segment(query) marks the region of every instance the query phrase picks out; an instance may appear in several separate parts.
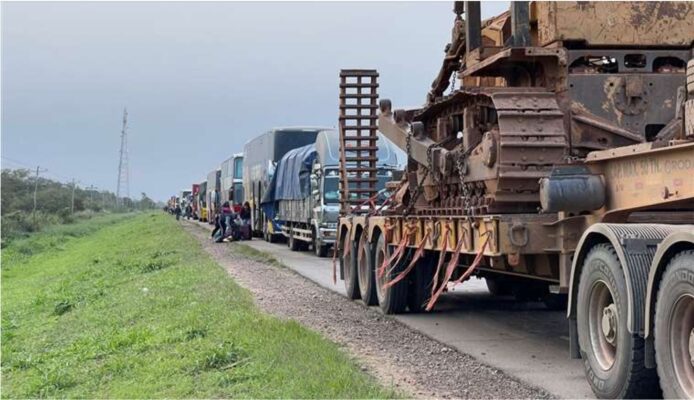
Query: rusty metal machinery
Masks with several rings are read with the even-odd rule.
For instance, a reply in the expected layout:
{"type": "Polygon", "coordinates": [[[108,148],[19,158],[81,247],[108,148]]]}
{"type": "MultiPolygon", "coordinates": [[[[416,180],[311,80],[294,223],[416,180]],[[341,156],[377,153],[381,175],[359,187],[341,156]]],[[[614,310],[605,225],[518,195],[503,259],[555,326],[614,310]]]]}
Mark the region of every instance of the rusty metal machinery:
{"type": "Polygon", "coordinates": [[[557,167],[581,164],[589,152],[643,143],[663,144],[683,138],[683,95],[686,64],[691,57],[694,34],[694,5],[690,3],[596,3],[512,2],[510,11],[486,21],[480,21],[479,2],[456,3],[452,42],[447,46],[443,64],[423,107],[415,110],[393,110],[389,100],[381,101],[377,128],[409,154],[408,171],[390,212],[411,215],[471,215],[536,212],[540,206],[540,179],[549,177],[557,167]],[[453,73],[460,85],[445,94],[453,73]],[[657,32],[645,27],[658,26],[657,32]]]}
{"type": "MultiPolygon", "coordinates": [[[[403,179],[392,186],[394,196],[386,209],[346,213],[338,228],[341,271],[348,297],[379,305],[384,313],[431,310],[442,292],[474,275],[486,278],[491,294],[512,294],[518,299],[541,299],[551,308],[568,308],[571,355],[583,358],[590,384],[599,398],[652,398],[660,395],[654,364],[661,370],[671,364],[689,371],[674,380],[670,372],[660,376],[664,395],[676,398],[694,397],[694,365],[691,346],[674,353],[658,331],[665,308],[660,284],[691,285],[686,295],[693,298],[694,222],[694,65],[694,2],[512,2],[510,11],[482,22],[479,1],[454,5],[454,25],[441,67],[421,109],[395,110],[390,100],[379,101],[378,130],[408,154],[408,164],[403,179]],[[641,335],[650,317],[655,334],[641,335]]],[[[673,318],[678,343],[694,336],[694,324],[673,318]]],[[[369,153],[353,152],[356,163],[368,162],[369,153]]],[[[344,144],[344,151],[360,149],[360,144],[344,144]]]]}

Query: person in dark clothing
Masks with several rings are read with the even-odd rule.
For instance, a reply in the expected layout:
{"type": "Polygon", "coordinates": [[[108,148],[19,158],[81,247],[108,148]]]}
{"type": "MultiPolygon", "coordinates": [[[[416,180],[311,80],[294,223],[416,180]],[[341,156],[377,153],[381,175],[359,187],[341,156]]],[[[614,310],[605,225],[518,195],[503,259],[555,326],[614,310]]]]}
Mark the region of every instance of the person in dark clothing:
{"type": "Polygon", "coordinates": [[[241,221],[240,234],[239,236],[245,240],[250,240],[252,235],[251,234],[250,224],[251,218],[251,210],[249,202],[246,201],[243,205],[239,214],[239,217],[241,221]]]}
{"type": "Polygon", "coordinates": [[[215,227],[211,233],[211,237],[218,243],[223,241],[225,229],[226,227],[222,216],[218,211],[214,219],[214,223],[215,227]]]}
{"type": "Polygon", "coordinates": [[[243,205],[240,212],[240,219],[245,223],[250,220],[251,216],[251,211],[249,202],[246,201],[243,205]]]}
{"type": "Polygon", "coordinates": [[[185,210],[185,218],[187,219],[191,219],[192,217],[192,207],[190,205],[186,205],[185,210]]]}
{"type": "Polygon", "coordinates": [[[176,220],[179,220],[181,215],[181,209],[180,205],[176,205],[175,210],[176,220]]]}

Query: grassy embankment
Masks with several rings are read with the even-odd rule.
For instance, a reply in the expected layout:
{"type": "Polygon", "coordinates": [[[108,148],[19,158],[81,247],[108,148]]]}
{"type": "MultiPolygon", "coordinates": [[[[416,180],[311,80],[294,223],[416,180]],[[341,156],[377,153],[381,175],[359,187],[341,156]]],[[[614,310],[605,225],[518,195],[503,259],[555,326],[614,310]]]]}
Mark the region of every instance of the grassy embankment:
{"type": "Polygon", "coordinates": [[[2,397],[116,397],[120,398],[163,397],[321,397],[393,397],[393,391],[381,388],[335,345],[292,321],[282,321],[263,314],[253,304],[249,292],[235,284],[168,215],[146,214],[132,217],[113,216],[94,219],[62,227],[11,243],[2,254],[2,397]]]}

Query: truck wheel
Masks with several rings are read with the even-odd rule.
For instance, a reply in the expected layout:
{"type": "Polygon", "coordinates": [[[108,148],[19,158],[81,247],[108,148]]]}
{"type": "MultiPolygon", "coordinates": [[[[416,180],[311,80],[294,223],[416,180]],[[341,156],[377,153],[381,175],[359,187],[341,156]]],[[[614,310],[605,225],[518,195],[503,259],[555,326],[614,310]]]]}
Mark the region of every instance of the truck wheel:
{"type": "Polygon", "coordinates": [[[496,277],[485,277],[486,285],[490,293],[495,296],[506,296],[512,294],[512,285],[510,281],[503,277],[500,276],[496,277]]]}
{"type": "Polygon", "coordinates": [[[343,261],[343,274],[346,292],[347,297],[352,300],[359,299],[360,297],[360,293],[358,281],[356,259],[356,247],[350,239],[349,234],[346,234],[343,239],[342,253],[341,257],[343,261]],[[348,254],[344,255],[348,247],[350,249],[348,254]]]}
{"type": "Polygon", "coordinates": [[[636,334],[631,334],[627,329],[627,317],[628,303],[626,282],[620,262],[613,247],[609,244],[603,243],[593,247],[584,260],[578,289],[577,308],[578,340],[588,380],[595,394],[600,398],[632,398],[641,397],[654,398],[660,395],[654,369],[646,369],[644,365],[644,340],[636,334]]]}
{"type": "Polygon", "coordinates": [[[316,256],[322,258],[326,257],[328,252],[328,246],[324,245],[320,245],[320,243],[318,240],[317,235],[315,229],[312,230],[313,238],[313,249],[316,256]]]}
{"type": "MultiPolygon", "coordinates": [[[[379,305],[384,314],[395,314],[402,313],[406,310],[407,304],[407,291],[409,282],[406,278],[396,284],[388,288],[383,288],[383,286],[399,273],[404,267],[403,263],[401,262],[389,272],[380,277],[376,276],[376,289],[379,305]]],[[[391,254],[386,244],[384,235],[379,235],[375,251],[375,265],[377,270],[381,266],[383,262],[391,254]]],[[[389,271],[392,267],[388,266],[389,271]]]]}
{"type": "Polygon", "coordinates": [[[424,311],[427,303],[431,297],[435,268],[437,260],[429,252],[417,261],[417,264],[411,272],[409,277],[408,300],[408,307],[410,312],[415,313],[419,313],[424,311]]]}
{"type": "Polygon", "coordinates": [[[288,241],[288,245],[291,251],[300,251],[301,249],[301,241],[295,239],[294,234],[290,232],[290,235],[288,241]]]}
{"type": "Polygon", "coordinates": [[[664,398],[694,398],[694,250],[681,252],[671,260],[664,273],[661,281],[656,304],[654,331],[655,354],[658,374],[664,398]]]}
{"type": "Polygon", "coordinates": [[[369,306],[377,304],[377,299],[375,287],[375,272],[372,253],[370,244],[364,235],[361,236],[358,247],[357,259],[358,269],[358,278],[361,298],[365,305],[369,306]]]}

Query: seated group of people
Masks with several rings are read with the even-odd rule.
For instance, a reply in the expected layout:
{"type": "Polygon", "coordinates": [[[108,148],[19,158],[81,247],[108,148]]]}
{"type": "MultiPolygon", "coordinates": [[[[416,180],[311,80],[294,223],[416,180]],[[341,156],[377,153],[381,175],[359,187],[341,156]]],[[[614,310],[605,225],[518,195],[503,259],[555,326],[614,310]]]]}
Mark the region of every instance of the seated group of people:
{"type": "Polygon", "coordinates": [[[226,240],[250,240],[251,236],[250,221],[251,215],[250,204],[246,201],[243,206],[237,205],[232,208],[228,202],[224,202],[220,210],[218,210],[215,216],[215,227],[211,235],[215,242],[222,242],[226,240]]]}

